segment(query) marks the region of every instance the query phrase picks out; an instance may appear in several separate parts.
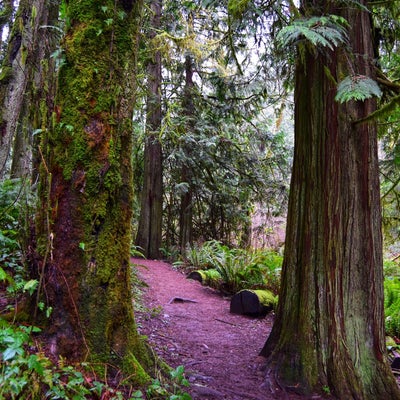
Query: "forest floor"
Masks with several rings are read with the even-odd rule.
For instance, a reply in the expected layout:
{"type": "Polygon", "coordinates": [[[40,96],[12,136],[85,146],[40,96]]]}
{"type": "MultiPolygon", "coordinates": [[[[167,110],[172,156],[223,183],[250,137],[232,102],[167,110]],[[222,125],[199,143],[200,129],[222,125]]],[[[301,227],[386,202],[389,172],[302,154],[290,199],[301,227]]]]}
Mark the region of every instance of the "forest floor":
{"type": "MultiPolygon", "coordinates": [[[[230,299],[210,288],[202,286],[199,282],[187,279],[185,275],[164,262],[139,259],[133,259],[133,263],[137,265],[138,277],[145,282],[146,287],[142,294],[142,307],[135,312],[140,333],[147,336],[150,343],[157,354],[173,368],[183,364],[190,385],[189,392],[194,400],[221,399],[235,400],[304,399],[306,398],[283,392],[266,383],[265,359],[258,356],[272,328],[273,316],[269,315],[263,318],[253,318],[229,313],[230,299]]],[[[321,396],[312,396],[311,399],[321,399],[321,396]]]]}

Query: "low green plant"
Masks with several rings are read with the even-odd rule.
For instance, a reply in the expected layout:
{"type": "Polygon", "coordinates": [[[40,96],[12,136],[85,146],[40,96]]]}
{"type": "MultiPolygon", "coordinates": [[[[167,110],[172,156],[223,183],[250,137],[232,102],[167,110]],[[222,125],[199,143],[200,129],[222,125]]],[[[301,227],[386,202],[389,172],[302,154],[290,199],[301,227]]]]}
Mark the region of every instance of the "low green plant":
{"type": "Polygon", "coordinates": [[[400,336],[400,279],[391,277],[385,279],[384,284],[384,288],[385,298],[384,302],[385,316],[385,327],[387,335],[396,337],[400,336]]]}
{"type": "Polygon", "coordinates": [[[184,375],[184,367],[180,366],[170,372],[170,379],[162,382],[155,378],[146,390],[146,395],[140,390],[132,391],[128,396],[129,390],[114,388],[96,379],[88,369],[89,365],[83,364],[77,367],[65,365],[62,359],[57,366],[36,347],[31,335],[40,333],[40,328],[29,326],[17,326],[0,318],[0,352],[1,356],[0,379],[0,399],[44,399],[81,400],[97,398],[106,398],[112,400],[154,399],[191,400],[190,395],[181,389],[188,386],[190,385],[184,375]]]}
{"type": "Polygon", "coordinates": [[[235,293],[243,289],[249,289],[266,288],[278,294],[279,290],[282,256],[275,252],[267,250],[248,250],[231,248],[217,241],[213,240],[205,242],[201,247],[197,245],[188,249],[186,253],[186,262],[183,263],[192,267],[198,271],[201,270],[205,271],[213,269],[218,272],[219,276],[220,285],[219,289],[229,293],[235,293]]]}
{"type": "Polygon", "coordinates": [[[175,369],[170,371],[170,383],[163,383],[158,379],[154,379],[151,384],[147,389],[146,393],[149,398],[154,400],[158,399],[179,400],[192,400],[191,396],[182,389],[182,387],[189,387],[189,383],[184,374],[184,366],[179,366],[175,369]]]}

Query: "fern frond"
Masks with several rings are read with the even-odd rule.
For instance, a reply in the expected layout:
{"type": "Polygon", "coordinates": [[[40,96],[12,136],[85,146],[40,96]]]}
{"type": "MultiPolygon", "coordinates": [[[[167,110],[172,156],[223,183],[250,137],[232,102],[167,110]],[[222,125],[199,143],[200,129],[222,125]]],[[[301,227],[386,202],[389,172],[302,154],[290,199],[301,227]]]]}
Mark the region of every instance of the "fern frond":
{"type": "Polygon", "coordinates": [[[376,81],[366,76],[360,75],[355,75],[353,76],[349,76],[342,80],[338,85],[335,100],[343,104],[344,103],[351,100],[358,101],[363,101],[369,98],[374,97],[380,97],[382,93],[376,81]]]}
{"type": "Polygon", "coordinates": [[[298,43],[301,40],[306,40],[316,47],[327,47],[332,50],[336,47],[346,42],[347,38],[347,34],[346,27],[348,24],[344,18],[334,15],[329,16],[315,17],[294,20],[292,24],[281,29],[277,36],[278,44],[282,47],[284,47],[298,43]]]}

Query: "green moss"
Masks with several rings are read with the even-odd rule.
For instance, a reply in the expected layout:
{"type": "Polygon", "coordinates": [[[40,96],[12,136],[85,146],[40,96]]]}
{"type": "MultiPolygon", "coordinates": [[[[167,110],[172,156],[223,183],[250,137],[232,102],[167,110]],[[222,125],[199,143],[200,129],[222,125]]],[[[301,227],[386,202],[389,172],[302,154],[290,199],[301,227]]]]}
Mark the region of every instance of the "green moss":
{"type": "Polygon", "coordinates": [[[275,296],[271,291],[267,290],[249,290],[254,293],[255,293],[259,300],[261,304],[262,304],[267,307],[271,306],[274,308],[276,308],[278,301],[278,296],[275,296]]]}
{"type": "Polygon", "coordinates": [[[4,84],[8,83],[11,78],[13,74],[13,70],[12,67],[8,66],[4,66],[1,68],[0,75],[0,83],[4,83],[4,84]]]}
{"type": "Polygon", "coordinates": [[[90,360],[95,362],[111,364],[122,369],[140,385],[149,380],[146,370],[152,363],[149,351],[136,331],[130,294],[129,266],[132,195],[131,190],[130,152],[132,104],[127,110],[120,108],[123,95],[133,96],[126,88],[125,69],[134,65],[132,46],[133,26],[138,22],[132,15],[121,23],[117,21],[110,27],[105,21],[108,17],[102,9],[115,10],[115,1],[80,0],[68,3],[68,17],[71,23],[70,29],[63,42],[65,62],[60,69],[53,128],[50,136],[53,168],[62,169],[63,190],[73,193],[68,197],[78,204],[71,204],[75,213],[73,223],[79,225],[80,238],[76,238],[76,251],[82,255],[83,263],[75,267],[80,270],[79,311],[90,360]],[[85,249],[78,249],[81,242],[85,243],[85,249]]]}
{"type": "Polygon", "coordinates": [[[136,385],[141,386],[145,385],[149,383],[151,379],[144,369],[141,364],[131,352],[123,359],[123,370],[129,375],[129,380],[133,381],[132,383],[136,385]]]}
{"type": "Polygon", "coordinates": [[[205,285],[217,288],[221,285],[221,281],[222,281],[221,275],[217,270],[213,269],[209,269],[207,270],[198,270],[194,271],[188,275],[188,279],[193,279],[198,281],[205,285]]]}

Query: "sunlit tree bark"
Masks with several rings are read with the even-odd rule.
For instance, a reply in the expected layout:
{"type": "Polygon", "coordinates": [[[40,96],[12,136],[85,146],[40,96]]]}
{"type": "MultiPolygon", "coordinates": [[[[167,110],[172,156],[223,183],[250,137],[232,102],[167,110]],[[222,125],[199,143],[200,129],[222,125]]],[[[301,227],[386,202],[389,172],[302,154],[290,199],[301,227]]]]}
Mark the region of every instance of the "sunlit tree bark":
{"type": "MultiPolygon", "coordinates": [[[[369,13],[359,7],[346,5],[339,1],[304,0],[301,5],[305,15],[337,14],[345,17],[349,23],[349,41],[351,52],[346,48],[314,52],[304,47],[297,65],[295,96],[295,152],[289,204],[286,241],[280,298],[275,324],[261,354],[268,357],[269,373],[267,378],[273,389],[275,384],[305,394],[328,391],[339,399],[400,399],[400,393],[386,360],[383,312],[383,272],[376,127],[373,123],[359,125],[355,122],[375,110],[375,100],[351,101],[341,105],[335,100],[337,82],[349,75],[363,75],[373,77],[373,54],[369,13]]],[[[367,1],[359,1],[365,7],[367,1]]]]}

